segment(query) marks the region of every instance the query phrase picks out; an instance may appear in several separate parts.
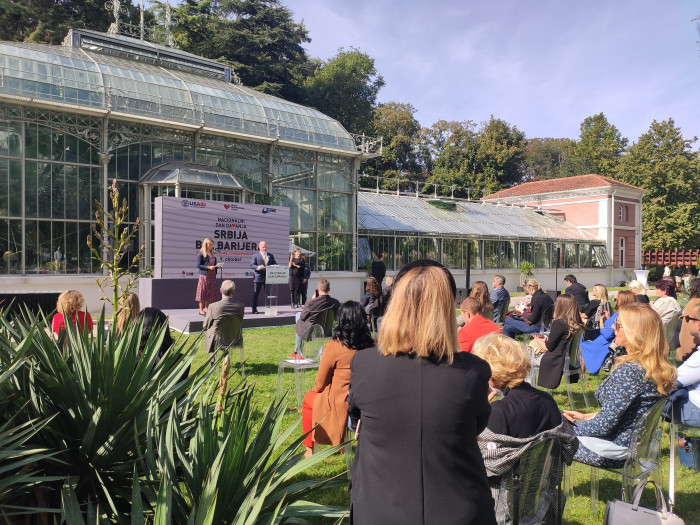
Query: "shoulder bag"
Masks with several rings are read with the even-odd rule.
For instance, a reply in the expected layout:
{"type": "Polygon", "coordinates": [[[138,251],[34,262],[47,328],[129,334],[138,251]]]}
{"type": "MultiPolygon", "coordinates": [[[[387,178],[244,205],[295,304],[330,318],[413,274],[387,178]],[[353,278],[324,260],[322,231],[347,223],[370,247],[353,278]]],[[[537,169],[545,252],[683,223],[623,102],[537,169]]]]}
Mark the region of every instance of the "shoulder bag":
{"type": "Polygon", "coordinates": [[[685,525],[684,521],[668,509],[660,486],[654,481],[651,480],[642,481],[636,486],[631,503],[620,500],[614,500],[607,503],[603,524],[606,525],[685,525]],[[653,509],[639,505],[644,487],[647,483],[651,483],[656,491],[657,508],[653,509]]]}

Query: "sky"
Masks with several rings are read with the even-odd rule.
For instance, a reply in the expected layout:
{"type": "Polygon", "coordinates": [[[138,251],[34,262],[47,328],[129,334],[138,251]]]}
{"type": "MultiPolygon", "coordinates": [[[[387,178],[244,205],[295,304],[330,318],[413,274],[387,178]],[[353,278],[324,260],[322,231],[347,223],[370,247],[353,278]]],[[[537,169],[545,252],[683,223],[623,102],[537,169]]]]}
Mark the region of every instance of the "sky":
{"type": "Polygon", "coordinates": [[[297,22],[303,21],[313,42],[305,45],[310,56],[326,60],[336,55],[339,48],[357,48],[375,60],[375,66],[386,82],[377,101],[411,103],[422,126],[428,127],[439,120],[484,122],[492,115],[522,130],[528,138],[561,137],[578,138],[584,118],[602,112],[632,144],[648,130],[653,120],[661,121],[673,118],[685,138],[700,136],[700,38],[694,18],[700,16],[700,2],[688,0],[363,0],[339,2],[330,0],[282,0],[297,22]]]}

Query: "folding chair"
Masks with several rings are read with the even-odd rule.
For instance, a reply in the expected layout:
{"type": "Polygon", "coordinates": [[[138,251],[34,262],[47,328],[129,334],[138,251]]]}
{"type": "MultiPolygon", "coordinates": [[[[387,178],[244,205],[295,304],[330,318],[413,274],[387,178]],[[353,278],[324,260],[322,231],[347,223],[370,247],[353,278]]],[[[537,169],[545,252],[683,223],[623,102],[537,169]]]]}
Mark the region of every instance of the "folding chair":
{"type": "Polygon", "coordinates": [[[242,331],[242,318],[235,315],[229,315],[218,321],[216,336],[216,345],[217,351],[228,351],[232,348],[240,348],[240,354],[241,376],[244,377],[244,351],[242,331]]]}
{"type": "Polygon", "coordinates": [[[302,339],[300,352],[296,354],[294,359],[280,361],[278,368],[277,393],[277,398],[281,397],[283,377],[285,369],[290,368],[294,370],[297,402],[299,407],[301,407],[304,390],[304,371],[308,369],[318,369],[325,341],[322,325],[314,324],[308,328],[302,335],[302,339]]]}
{"type": "MultiPolygon", "coordinates": [[[[660,484],[660,458],[663,420],[661,415],[669,397],[663,397],[638,419],[633,430],[628,456],[623,467],[619,469],[613,469],[584,465],[590,468],[591,494],[591,511],[595,514],[597,509],[599,472],[604,471],[612,473],[621,477],[621,498],[625,501],[629,501],[633,493],[636,484],[645,479],[652,478],[660,484]]],[[[573,465],[566,470],[566,492],[570,495],[573,489],[572,478],[573,465]]]]}
{"type": "Polygon", "coordinates": [[[571,381],[571,377],[575,375],[579,375],[579,383],[584,402],[586,409],[590,409],[590,404],[586,392],[586,387],[587,375],[584,367],[581,366],[581,356],[580,343],[585,330],[579,330],[573,335],[569,341],[564,363],[563,376],[569,402],[572,410],[576,410],[574,401],[571,381]]]}
{"type": "Polygon", "coordinates": [[[558,438],[550,437],[541,440],[532,445],[502,477],[497,491],[492,489],[495,501],[496,518],[499,524],[510,523],[514,525],[532,525],[544,523],[561,523],[562,506],[561,489],[562,470],[561,465],[561,447],[558,438]]]}

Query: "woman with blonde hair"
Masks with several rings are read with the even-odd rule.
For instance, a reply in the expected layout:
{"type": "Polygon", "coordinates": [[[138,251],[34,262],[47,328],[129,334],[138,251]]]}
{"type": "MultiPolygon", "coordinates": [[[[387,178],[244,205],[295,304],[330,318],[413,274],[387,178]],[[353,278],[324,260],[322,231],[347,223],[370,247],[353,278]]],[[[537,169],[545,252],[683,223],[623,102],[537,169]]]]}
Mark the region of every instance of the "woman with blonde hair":
{"type": "MultiPolygon", "coordinates": [[[[503,393],[503,399],[491,403],[491,413],[485,430],[480,434],[478,442],[491,485],[492,494],[496,503],[495,510],[499,523],[509,522],[501,515],[509,509],[501,487],[501,476],[510,469],[526,450],[542,438],[557,437],[564,448],[564,457],[570,462],[578,446],[577,439],[569,422],[565,421],[554,399],[550,394],[535,388],[525,381],[531,366],[530,355],[518,342],[499,333],[493,333],[482,337],[475,343],[473,353],[487,362],[491,368],[490,390],[489,399],[493,399],[498,389],[503,393]]],[[[552,509],[553,515],[557,515],[556,509],[552,509]]]]}
{"type": "Polygon", "coordinates": [[[517,319],[511,316],[506,318],[503,328],[503,333],[508,336],[514,338],[516,335],[524,333],[535,333],[540,332],[543,315],[546,310],[553,306],[554,302],[551,297],[543,292],[539,283],[533,278],[528,278],[525,282],[523,287],[525,292],[531,295],[531,299],[528,308],[520,315],[521,319],[517,319]]]}
{"type": "Polygon", "coordinates": [[[620,307],[615,325],[615,343],[626,348],[627,355],[619,357],[611,373],[596,390],[595,396],[601,408],[599,412],[587,414],[575,411],[563,411],[564,416],[575,425],[575,430],[579,438],[580,446],[574,458],[578,461],[591,465],[609,468],[619,468],[624,464],[635,424],[650,408],[673,388],[677,375],[676,369],[667,361],[668,348],[661,320],[657,313],[644,304],[632,303],[620,307]]]}
{"type": "Polygon", "coordinates": [[[93,329],[93,320],[88,312],[83,311],[84,305],[84,298],[80,291],[70,289],[60,294],[57,301],[57,312],[52,319],[52,331],[58,335],[61,331],[65,330],[66,324],[66,319],[69,319],[73,325],[77,324],[81,332],[86,328],[90,333],[93,329]]]}
{"type": "Polygon", "coordinates": [[[140,312],[140,302],[138,296],[134,293],[126,293],[120,297],[119,302],[118,314],[117,315],[115,325],[116,334],[119,335],[123,333],[129,321],[134,321],[140,312]]]}
{"type": "Polygon", "coordinates": [[[557,388],[561,381],[566,354],[573,337],[576,337],[583,326],[575,296],[568,294],[562,294],[556,300],[550,334],[546,337],[536,337],[531,341],[535,351],[535,362],[539,365],[538,386],[546,388],[557,388]]]}
{"type": "Polygon", "coordinates": [[[433,261],[419,260],[405,266],[396,277],[393,293],[379,331],[378,350],[368,349],[355,354],[351,367],[351,382],[348,400],[350,418],[359,419],[357,452],[352,468],[351,523],[372,524],[398,523],[495,524],[494,508],[483,503],[491,500],[488,481],[476,437],[485,427],[489,416],[488,391],[489,367],[484,361],[468,353],[460,353],[454,311],[456,288],[453,277],[445,267],[433,261]]]}
{"type": "Polygon", "coordinates": [[[473,284],[469,297],[473,297],[479,302],[480,308],[479,315],[481,315],[488,319],[492,319],[494,311],[487,284],[483,281],[475,281],[473,284]]]}
{"type": "Polygon", "coordinates": [[[608,298],[607,288],[601,284],[595,284],[592,289],[591,294],[593,298],[583,310],[581,316],[586,325],[585,328],[584,340],[593,340],[600,334],[600,322],[604,314],[608,316],[612,315],[613,310],[608,298]]]}
{"type": "Polygon", "coordinates": [[[628,282],[628,288],[636,295],[637,301],[643,304],[649,304],[650,302],[649,298],[647,295],[646,289],[643,284],[636,280],[632,280],[628,282]]]}
{"type": "Polygon", "coordinates": [[[202,245],[198,257],[197,264],[199,271],[199,277],[195,300],[199,303],[199,314],[204,316],[210,303],[217,301],[216,277],[217,261],[213,251],[214,243],[211,238],[206,238],[202,241],[202,245]]]}

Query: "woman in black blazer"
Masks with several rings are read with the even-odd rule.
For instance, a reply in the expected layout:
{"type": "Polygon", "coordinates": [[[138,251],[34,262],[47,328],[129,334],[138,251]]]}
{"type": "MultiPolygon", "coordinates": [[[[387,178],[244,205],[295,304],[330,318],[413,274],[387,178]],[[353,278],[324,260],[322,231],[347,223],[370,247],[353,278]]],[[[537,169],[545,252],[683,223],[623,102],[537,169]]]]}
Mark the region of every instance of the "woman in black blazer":
{"type": "Polygon", "coordinates": [[[352,470],[350,522],[363,525],[420,524],[494,525],[496,521],[485,469],[477,443],[477,436],[486,426],[490,410],[487,397],[490,368],[486,362],[471,354],[460,352],[454,310],[456,290],[453,278],[446,268],[433,261],[421,260],[410,264],[399,272],[378,338],[378,349],[371,348],[355,354],[351,366],[351,382],[348,400],[351,419],[359,418],[357,450],[352,470]]]}
{"type": "Polygon", "coordinates": [[[575,298],[569,294],[563,294],[558,297],[555,306],[553,320],[549,334],[546,339],[536,336],[533,340],[532,344],[535,350],[535,363],[539,365],[538,386],[553,389],[559,386],[563,373],[565,358],[569,342],[576,333],[583,328],[583,325],[575,298]]]}

